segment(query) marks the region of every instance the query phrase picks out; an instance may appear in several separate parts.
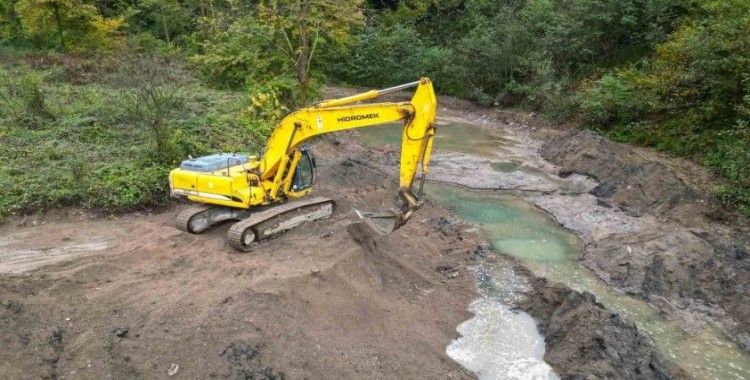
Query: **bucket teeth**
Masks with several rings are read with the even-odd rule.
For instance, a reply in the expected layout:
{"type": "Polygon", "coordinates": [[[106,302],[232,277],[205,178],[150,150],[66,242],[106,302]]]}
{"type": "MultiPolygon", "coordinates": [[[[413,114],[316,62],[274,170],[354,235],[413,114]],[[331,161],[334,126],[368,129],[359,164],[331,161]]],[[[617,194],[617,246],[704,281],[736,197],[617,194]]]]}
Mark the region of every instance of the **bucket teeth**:
{"type": "Polygon", "coordinates": [[[412,216],[414,212],[422,206],[423,202],[419,200],[409,191],[403,189],[399,191],[399,196],[402,206],[400,210],[394,210],[382,212],[370,212],[354,209],[355,213],[372,229],[377,233],[381,235],[387,235],[404,225],[412,216]]]}
{"type": "Polygon", "coordinates": [[[355,213],[373,230],[380,235],[387,235],[396,230],[400,225],[401,215],[397,212],[392,211],[380,212],[370,212],[354,209],[355,213]]]}

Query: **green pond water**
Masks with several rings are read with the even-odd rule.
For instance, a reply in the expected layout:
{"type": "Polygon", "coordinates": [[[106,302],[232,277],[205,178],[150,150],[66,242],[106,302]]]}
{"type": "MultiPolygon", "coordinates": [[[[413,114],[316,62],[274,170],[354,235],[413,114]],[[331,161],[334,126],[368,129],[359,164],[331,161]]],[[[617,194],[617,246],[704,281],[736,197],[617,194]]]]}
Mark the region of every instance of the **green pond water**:
{"type": "MultiPolygon", "coordinates": [[[[474,191],[447,185],[429,183],[424,186],[427,197],[449,208],[461,218],[479,226],[495,251],[516,257],[536,274],[580,291],[587,291],[595,295],[599,301],[636,324],[641,330],[650,336],[667,359],[671,360],[697,378],[738,379],[750,379],[750,355],[744,353],[717,331],[707,327],[701,334],[691,337],[673,322],[666,321],[644,302],[614,290],[577,262],[581,248],[577,237],[552,220],[547,214],[518,197],[483,191],[474,191]]],[[[496,282],[505,280],[496,277],[490,267],[487,274],[496,282]]]]}
{"type": "MultiPolygon", "coordinates": [[[[677,323],[665,320],[643,301],[612,289],[577,261],[582,248],[577,237],[554,221],[545,213],[521,198],[489,191],[476,191],[444,184],[427,183],[424,190],[428,198],[454,211],[459,217],[478,226],[496,253],[504,253],[515,257],[536,274],[578,290],[592,293],[601,302],[637,325],[640,330],[651,337],[664,357],[684,369],[692,376],[703,379],[750,379],[750,356],[716,330],[709,326],[696,336],[687,335],[677,323]]],[[[439,125],[434,146],[436,151],[469,153],[491,161],[494,170],[505,173],[521,170],[539,171],[507,158],[507,154],[517,143],[503,136],[502,132],[467,124],[457,123],[447,124],[439,125]]],[[[492,302],[501,301],[518,286],[514,276],[509,276],[507,269],[495,269],[488,267],[483,269],[487,277],[479,283],[481,295],[492,302]]],[[[366,144],[400,144],[401,125],[387,125],[358,131],[366,144]]],[[[471,331],[471,320],[460,327],[462,335],[475,335],[471,338],[483,337],[483,341],[462,349],[493,350],[493,356],[503,355],[503,344],[491,344],[494,335],[509,339],[496,330],[491,334],[478,327],[471,331]]],[[[495,311],[495,319],[518,319],[516,315],[501,308],[490,309],[495,311]]],[[[481,311],[482,320],[489,318],[486,305],[471,305],[481,311]]],[[[519,322],[492,322],[501,329],[519,322]]],[[[476,361],[481,353],[462,353],[463,357],[472,357],[476,361]]],[[[533,341],[530,331],[524,331],[521,336],[533,341]]],[[[475,362],[459,360],[463,364],[476,365],[475,362]]],[[[497,377],[508,377],[507,373],[500,373],[497,377]]]]}
{"type": "MultiPolygon", "coordinates": [[[[509,152],[509,148],[515,147],[516,142],[507,138],[501,132],[464,123],[454,123],[446,124],[438,123],[436,130],[436,136],[434,146],[435,151],[447,151],[474,154],[487,159],[499,159],[509,152]]],[[[403,124],[386,124],[384,125],[358,130],[361,138],[366,144],[377,145],[387,144],[399,146],[401,142],[401,135],[403,128],[403,124]]]]}

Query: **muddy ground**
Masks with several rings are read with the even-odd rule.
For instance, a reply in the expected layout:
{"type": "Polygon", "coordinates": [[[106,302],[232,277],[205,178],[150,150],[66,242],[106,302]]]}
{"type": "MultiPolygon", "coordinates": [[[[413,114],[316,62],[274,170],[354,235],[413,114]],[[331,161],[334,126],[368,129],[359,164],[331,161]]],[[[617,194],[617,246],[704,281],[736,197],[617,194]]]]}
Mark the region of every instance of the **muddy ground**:
{"type": "Polygon", "coordinates": [[[60,213],[14,220],[0,227],[0,257],[5,273],[0,278],[0,378],[164,378],[171,367],[179,378],[229,377],[234,378],[324,378],[387,377],[462,378],[471,376],[445,355],[445,346],[456,336],[455,327],[468,316],[465,308],[476,292],[470,270],[478,240],[476,233],[440,231],[439,222],[450,215],[428,203],[411,223],[388,238],[375,237],[358,223],[351,206],[374,210],[392,202],[395,185],[393,178],[356,163],[358,153],[324,140],[314,145],[319,167],[316,192],[336,199],[339,207],[332,217],[259,244],[251,254],[236,254],[225,242],[226,225],[196,237],[173,228],[173,217],[184,205],[154,215],[138,214],[106,218],[60,213]],[[45,256],[62,262],[15,274],[40,263],[45,256]]]}
{"type": "MultiPolygon", "coordinates": [[[[227,225],[196,237],[173,228],[173,217],[186,205],[176,204],[166,211],[108,217],[69,210],[13,219],[0,228],[0,378],[130,378],[134,377],[229,378],[461,378],[474,377],[445,355],[445,348],[456,335],[456,326],[469,317],[466,307],[476,295],[473,269],[486,246],[474,228],[455,220],[449,211],[428,202],[408,225],[386,238],[375,236],[358,223],[351,207],[376,210],[391,207],[395,201],[395,149],[363,147],[351,133],[316,140],[313,147],[319,166],[315,194],[333,197],[339,204],[334,216],[261,243],[249,254],[236,254],[224,241],[227,225]]],[[[522,194],[580,236],[585,246],[584,263],[614,287],[642,296],[672,318],[690,318],[693,324],[716,322],[743,341],[746,327],[747,252],[745,222],[723,211],[709,198],[687,198],[648,188],[629,196],[628,187],[614,180],[628,173],[607,177],[585,158],[592,154],[616,167],[623,152],[612,152],[612,143],[597,146],[576,132],[551,126],[528,114],[482,109],[454,99],[441,98],[441,113],[513,129],[521,141],[528,141],[524,162],[546,172],[555,171],[567,178],[541,179],[498,177],[462,155],[436,154],[433,177],[476,188],[488,188],[522,194]],[[669,237],[671,231],[705,241],[704,251],[670,250],[640,238],[647,231],[669,237]],[[705,278],[690,275],[701,272],[716,291],[684,292],[705,278]],[[635,226],[626,232],[591,227],[608,225],[635,226]],[[618,216],[602,220],[597,208],[619,211],[618,216]],[[683,254],[696,260],[706,255],[714,267],[683,259],[683,254]],[[607,256],[613,249],[626,251],[611,262],[607,256]],[[472,170],[472,176],[457,175],[456,170],[472,170]],[[694,199],[706,199],[696,211],[694,199]],[[640,200],[657,199],[654,205],[640,200]]],[[[545,359],[561,377],[609,377],[637,373],[641,378],[686,376],[668,365],[632,323],[611,312],[591,297],[536,278],[519,266],[517,271],[536,285],[521,306],[539,321],[547,343],[545,359]]],[[[707,194],[705,189],[677,176],[690,194],[707,194]]],[[[685,165],[667,166],[666,173],[683,173],[685,165]]],[[[643,184],[650,183],[650,175],[639,175],[643,184]]],[[[351,92],[335,88],[332,95],[351,92]]]]}

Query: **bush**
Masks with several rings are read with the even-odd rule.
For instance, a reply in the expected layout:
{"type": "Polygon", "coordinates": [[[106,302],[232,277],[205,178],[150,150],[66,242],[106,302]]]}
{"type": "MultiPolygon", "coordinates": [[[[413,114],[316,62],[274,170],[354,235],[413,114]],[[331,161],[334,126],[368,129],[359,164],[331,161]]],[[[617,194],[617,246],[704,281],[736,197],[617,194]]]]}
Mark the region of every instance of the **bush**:
{"type": "Polygon", "coordinates": [[[747,121],[743,121],[736,129],[722,132],[717,141],[715,149],[707,155],[705,162],[716,169],[726,180],[719,185],[718,192],[723,201],[730,207],[736,208],[746,215],[750,215],[750,131],[747,121]]]}
{"type": "Polygon", "coordinates": [[[624,70],[614,74],[607,74],[589,86],[585,81],[578,93],[578,99],[582,120],[590,124],[600,126],[622,123],[628,123],[639,119],[650,110],[650,97],[648,93],[639,89],[636,82],[632,77],[638,74],[628,70],[624,70]]]}
{"type": "MultiPolygon", "coordinates": [[[[0,114],[0,187],[4,190],[0,200],[0,220],[14,213],[30,213],[63,206],[77,206],[114,212],[160,206],[168,200],[167,172],[189,155],[196,156],[221,151],[259,151],[271,129],[266,125],[249,123],[244,113],[248,100],[246,93],[208,89],[190,78],[190,74],[164,59],[149,60],[147,64],[137,57],[121,56],[123,64],[133,65],[128,70],[116,68],[107,75],[92,76],[82,84],[74,84],[66,80],[66,76],[52,78],[46,74],[58,70],[65,62],[53,62],[39,70],[20,64],[24,56],[19,54],[19,63],[7,62],[0,70],[0,97],[7,111],[0,114]],[[151,124],[157,114],[164,128],[160,150],[151,124]],[[164,96],[171,101],[133,105],[133,100],[152,93],[157,100],[164,96]],[[54,118],[38,117],[39,107],[28,107],[39,102],[37,95],[41,95],[44,106],[54,118]],[[167,96],[174,85],[179,87],[178,97],[167,96]],[[36,120],[33,129],[25,121],[32,117],[36,120]]],[[[265,115],[252,120],[264,120],[265,115]]],[[[92,62],[81,62],[86,67],[92,62]]]]}
{"type": "Polygon", "coordinates": [[[389,27],[369,27],[364,29],[362,33],[355,35],[349,45],[340,47],[337,51],[324,55],[325,65],[329,74],[347,83],[372,87],[385,87],[414,81],[423,76],[431,77],[441,91],[451,93],[464,90],[454,85],[455,81],[451,75],[457,75],[456,71],[449,75],[452,65],[450,49],[431,46],[424,42],[413,27],[397,24],[389,27]]]}
{"type": "Polygon", "coordinates": [[[124,211],[141,208],[145,205],[152,206],[164,205],[169,198],[167,178],[170,168],[161,166],[145,166],[130,162],[102,166],[94,170],[90,177],[88,185],[85,191],[85,206],[108,211],[124,211]]]}

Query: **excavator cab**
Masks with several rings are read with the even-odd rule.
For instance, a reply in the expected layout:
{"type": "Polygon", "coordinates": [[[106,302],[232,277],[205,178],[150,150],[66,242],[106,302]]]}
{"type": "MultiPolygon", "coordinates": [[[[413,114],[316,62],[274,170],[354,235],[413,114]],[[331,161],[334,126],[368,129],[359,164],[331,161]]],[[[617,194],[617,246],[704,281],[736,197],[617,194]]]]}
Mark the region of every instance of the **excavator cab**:
{"type": "Polygon", "coordinates": [[[292,192],[299,192],[310,188],[314,182],[315,172],[315,163],[314,158],[308,147],[304,147],[300,149],[301,156],[295,169],[295,173],[292,182],[292,192]]]}

